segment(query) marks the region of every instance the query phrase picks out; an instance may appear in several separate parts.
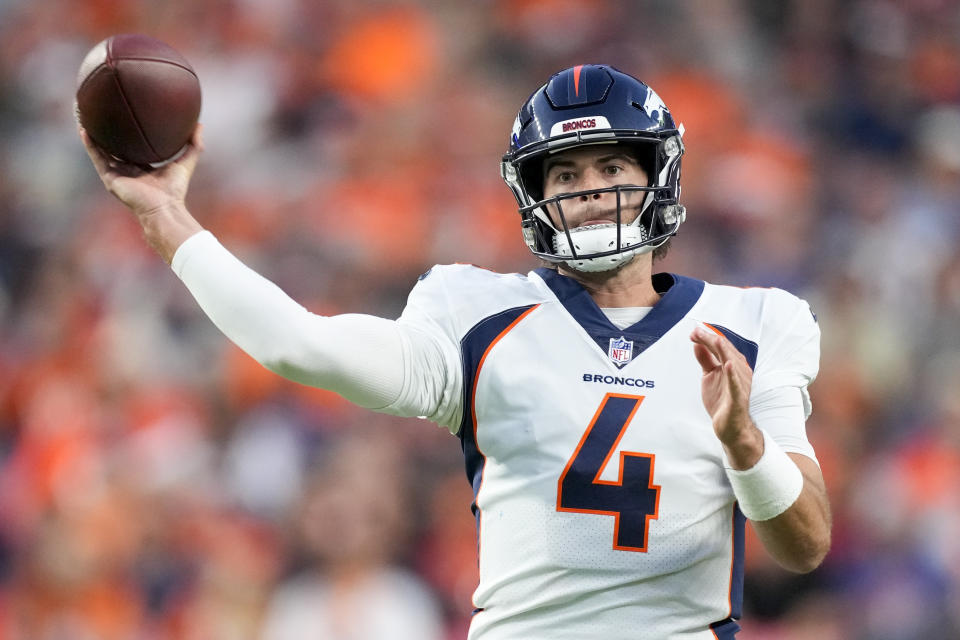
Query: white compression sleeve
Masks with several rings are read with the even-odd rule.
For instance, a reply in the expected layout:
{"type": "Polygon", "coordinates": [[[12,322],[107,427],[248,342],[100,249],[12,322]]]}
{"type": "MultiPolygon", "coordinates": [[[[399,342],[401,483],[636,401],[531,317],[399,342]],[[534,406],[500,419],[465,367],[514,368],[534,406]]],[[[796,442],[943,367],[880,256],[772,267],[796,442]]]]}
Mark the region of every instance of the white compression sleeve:
{"type": "Polygon", "coordinates": [[[424,333],[389,320],[368,315],[350,314],[327,317],[313,314],[292,299],[278,287],[246,266],[222,246],[211,233],[204,231],[191,237],[178,248],[171,265],[207,315],[228,338],[268,369],[297,382],[334,391],[360,406],[402,415],[430,415],[435,411],[446,382],[444,361],[439,349],[424,333]],[[416,393],[408,392],[412,383],[420,390],[416,393]]]}
{"type": "Polygon", "coordinates": [[[817,461],[815,452],[806,435],[805,424],[804,402],[809,402],[806,398],[806,390],[795,387],[777,387],[751,395],[750,414],[756,424],[777,442],[785,452],[799,453],[817,461]]]}

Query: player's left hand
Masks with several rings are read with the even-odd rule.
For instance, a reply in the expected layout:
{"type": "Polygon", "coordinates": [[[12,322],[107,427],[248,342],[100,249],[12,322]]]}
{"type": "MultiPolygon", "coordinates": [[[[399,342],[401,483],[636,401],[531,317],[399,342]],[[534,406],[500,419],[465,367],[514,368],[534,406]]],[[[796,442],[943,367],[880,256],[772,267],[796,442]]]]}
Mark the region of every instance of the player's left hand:
{"type": "MultiPolygon", "coordinates": [[[[715,433],[727,449],[739,449],[743,444],[747,450],[753,449],[758,436],[760,444],[759,452],[756,457],[762,454],[762,435],[753,423],[749,413],[749,403],[753,371],[742,354],[722,334],[697,325],[690,337],[694,344],[694,354],[703,371],[701,393],[705,408],[712,418],[715,433]]],[[[748,468],[757,460],[744,460],[748,468]]],[[[748,453],[747,458],[754,457],[748,453]]]]}

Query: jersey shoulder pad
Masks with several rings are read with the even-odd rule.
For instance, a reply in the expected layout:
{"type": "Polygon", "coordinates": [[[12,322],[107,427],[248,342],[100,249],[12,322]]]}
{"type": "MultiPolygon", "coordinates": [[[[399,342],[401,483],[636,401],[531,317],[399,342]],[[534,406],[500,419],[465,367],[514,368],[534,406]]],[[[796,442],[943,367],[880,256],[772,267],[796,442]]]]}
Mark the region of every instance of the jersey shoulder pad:
{"type": "Polygon", "coordinates": [[[716,323],[756,345],[757,349],[754,382],[754,391],[786,385],[804,387],[814,379],[819,368],[819,354],[820,332],[816,318],[806,301],[782,289],[776,288],[742,288],[708,284],[705,291],[703,308],[697,311],[703,321],[716,323]]]}
{"type": "Polygon", "coordinates": [[[468,264],[436,265],[422,275],[408,297],[407,304],[400,321],[431,325],[444,330],[450,337],[458,341],[471,328],[485,318],[508,309],[541,303],[545,298],[543,292],[530,281],[527,275],[516,273],[500,273],[468,264]]]}

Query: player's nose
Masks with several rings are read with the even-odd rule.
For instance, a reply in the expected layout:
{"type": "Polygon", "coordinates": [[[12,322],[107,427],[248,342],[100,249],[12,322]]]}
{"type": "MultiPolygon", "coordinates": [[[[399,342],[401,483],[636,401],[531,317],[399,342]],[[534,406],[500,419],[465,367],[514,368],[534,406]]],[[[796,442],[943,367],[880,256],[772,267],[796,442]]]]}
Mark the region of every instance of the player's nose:
{"type": "MultiPolygon", "coordinates": [[[[580,202],[595,201],[602,200],[606,196],[610,194],[602,192],[600,193],[583,194],[579,196],[580,202]]],[[[583,189],[588,190],[597,188],[601,187],[588,186],[583,189]]]]}
{"type": "MultiPolygon", "coordinates": [[[[607,186],[599,172],[593,169],[584,172],[579,187],[580,190],[585,191],[602,188],[607,186]]],[[[585,194],[581,195],[578,199],[582,202],[603,200],[606,197],[612,195],[606,191],[601,193],[585,194]]]]}

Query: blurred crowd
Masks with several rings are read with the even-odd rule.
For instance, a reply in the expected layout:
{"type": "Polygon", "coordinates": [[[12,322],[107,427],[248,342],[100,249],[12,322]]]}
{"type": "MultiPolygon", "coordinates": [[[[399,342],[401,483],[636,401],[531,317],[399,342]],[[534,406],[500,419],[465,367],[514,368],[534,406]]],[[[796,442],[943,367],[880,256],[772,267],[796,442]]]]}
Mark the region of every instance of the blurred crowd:
{"type": "Polygon", "coordinates": [[[167,266],[146,247],[136,223],[102,188],[77,138],[73,110],[75,75],[86,50],[111,33],[142,32],[167,41],[191,60],[201,80],[206,148],[187,204],[227,247],[316,313],[361,312],[396,318],[417,276],[435,263],[470,262],[507,272],[536,267],[521,239],[517,208],[497,169],[517,108],[553,71],[583,62],[608,62],[652,84],[687,130],[682,185],[689,216],[661,268],[721,283],[783,287],[811,301],[823,329],[822,360],[808,432],[826,477],[834,514],[834,547],[820,570],[801,576],[785,573],[748,537],[743,640],[960,639],[960,5],[952,0],[324,0],[0,0],[0,638],[15,640],[451,640],[465,637],[477,578],[471,496],[457,439],[428,423],[361,412],[330,393],[294,385],[268,373],[217,333],[167,266]]]}

